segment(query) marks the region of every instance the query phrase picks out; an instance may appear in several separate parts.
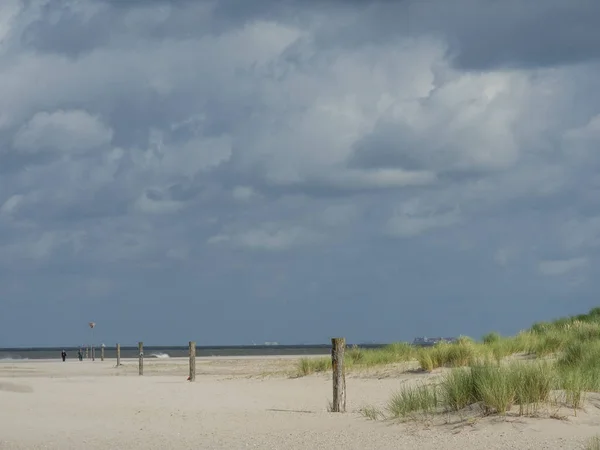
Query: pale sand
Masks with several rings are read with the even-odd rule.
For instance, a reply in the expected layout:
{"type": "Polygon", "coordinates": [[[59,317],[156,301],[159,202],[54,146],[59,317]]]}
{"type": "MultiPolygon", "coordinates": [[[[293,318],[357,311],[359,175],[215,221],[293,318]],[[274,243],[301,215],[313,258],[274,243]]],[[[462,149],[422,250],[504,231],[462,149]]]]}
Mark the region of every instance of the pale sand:
{"type": "Polygon", "coordinates": [[[585,409],[575,418],[570,410],[559,412],[569,416],[567,420],[547,418],[485,418],[470,422],[446,424],[405,423],[366,420],[357,410],[366,405],[384,405],[394,391],[404,383],[412,383],[435,375],[403,373],[400,367],[347,375],[348,410],[346,414],[327,413],[332,390],[330,374],[291,379],[288,374],[297,358],[197,358],[197,382],[187,382],[187,361],[183,359],[146,359],[144,377],[137,376],[137,361],[127,359],[122,367],[114,367],[115,361],[44,361],[0,362],[0,449],[77,449],[248,449],[426,449],[582,449],[586,440],[600,431],[600,397],[590,396],[585,409]]]}

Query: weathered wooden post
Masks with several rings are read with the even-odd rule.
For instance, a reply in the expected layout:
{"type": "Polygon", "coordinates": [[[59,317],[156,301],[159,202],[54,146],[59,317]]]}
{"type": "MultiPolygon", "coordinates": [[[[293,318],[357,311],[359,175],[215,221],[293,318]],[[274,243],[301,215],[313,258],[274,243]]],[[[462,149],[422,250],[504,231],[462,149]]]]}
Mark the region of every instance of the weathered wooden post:
{"type": "Polygon", "coordinates": [[[88,359],[90,358],[89,346],[86,346],[85,351],[85,358],[88,359]]]}
{"type": "Polygon", "coordinates": [[[92,361],[95,361],[95,346],[92,345],[91,350],[91,357],[92,361]]]}
{"type": "Polygon", "coordinates": [[[196,375],[196,364],[195,366],[196,358],[196,343],[190,340],[189,345],[189,381],[195,381],[196,375]]]}
{"type": "Polygon", "coordinates": [[[345,342],[345,338],[332,338],[332,359],[333,381],[333,401],[331,409],[332,412],[345,412],[346,408],[346,394],[345,371],[344,362],[345,342]]]}
{"type": "Polygon", "coordinates": [[[101,347],[101,361],[104,361],[105,357],[105,348],[104,343],[101,347]]]}
{"type": "Polygon", "coordinates": [[[140,376],[143,375],[143,342],[140,341],[138,344],[139,354],[139,374],[140,376]]]}
{"type": "Polygon", "coordinates": [[[120,345],[118,342],[116,345],[116,358],[117,362],[116,363],[117,367],[121,365],[120,362],[121,354],[121,350],[120,345]]]}

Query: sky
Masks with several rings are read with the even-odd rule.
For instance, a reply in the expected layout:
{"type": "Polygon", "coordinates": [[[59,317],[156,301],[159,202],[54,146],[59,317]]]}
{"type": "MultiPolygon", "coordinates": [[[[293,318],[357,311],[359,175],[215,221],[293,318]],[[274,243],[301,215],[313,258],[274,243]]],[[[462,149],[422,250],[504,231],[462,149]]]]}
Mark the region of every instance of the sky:
{"type": "Polygon", "coordinates": [[[583,312],[598,304],[600,241],[600,2],[593,0],[454,0],[305,0],[133,1],[2,0],[0,7],[0,346],[81,345],[91,338],[87,322],[96,321],[95,339],[106,343],[184,345],[194,339],[199,346],[262,343],[324,343],[340,335],[353,342],[412,340],[415,336],[480,336],[491,330],[510,335],[538,321],[583,312]]]}

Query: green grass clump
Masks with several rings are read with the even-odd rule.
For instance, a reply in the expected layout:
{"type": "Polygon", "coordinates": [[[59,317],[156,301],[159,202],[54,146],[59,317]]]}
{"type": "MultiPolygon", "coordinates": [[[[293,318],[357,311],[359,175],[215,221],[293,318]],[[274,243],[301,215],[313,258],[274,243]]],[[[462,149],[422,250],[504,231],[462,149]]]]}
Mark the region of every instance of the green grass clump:
{"type": "Polygon", "coordinates": [[[507,368],[494,365],[483,365],[471,367],[471,375],[473,383],[475,399],[480,402],[486,414],[494,413],[505,414],[510,408],[514,402],[516,394],[512,375],[507,368]]]}
{"type": "Polygon", "coordinates": [[[565,370],[560,373],[560,387],[564,390],[565,402],[573,408],[575,412],[580,408],[585,398],[586,389],[590,382],[590,374],[584,370],[577,369],[573,370],[565,370]]]}
{"type": "Polygon", "coordinates": [[[481,353],[477,345],[471,340],[466,338],[462,338],[454,343],[448,343],[442,342],[430,347],[421,348],[417,353],[417,359],[422,369],[426,371],[430,371],[442,367],[460,367],[467,366],[475,362],[481,353]]]}
{"type": "Polygon", "coordinates": [[[487,334],[482,339],[484,344],[489,345],[497,343],[497,342],[501,341],[502,338],[499,333],[495,332],[491,332],[487,334]]]}
{"type": "Polygon", "coordinates": [[[387,409],[392,418],[404,418],[413,416],[418,413],[421,414],[429,414],[434,412],[438,406],[437,386],[423,384],[415,387],[404,387],[394,394],[388,403],[387,409]]]}
{"type": "Polygon", "coordinates": [[[298,375],[305,376],[310,375],[314,373],[324,372],[332,369],[332,363],[330,358],[301,358],[298,363],[297,369],[298,375]]]}
{"type": "Polygon", "coordinates": [[[600,435],[595,435],[588,440],[585,447],[585,450],[600,450],[600,435]]]}
{"type": "Polygon", "coordinates": [[[438,360],[434,358],[433,352],[424,350],[420,350],[417,355],[417,359],[420,366],[423,370],[430,372],[439,367],[438,360]]]}
{"type": "Polygon", "coordinates": [[[393,354],[397,361],[407,361],[413,358],[415,350],[414,346],[403,342],[393,343],[388,345],[383,349],[387,352],[393,354]]]}
{"type": "Polygon", "coordinates": [[[440,384],[441,397],[445,406],[452,411],[458,411],[477,401],[474,382],[470,369],[459,368],[451,371],[446,375],[440,384]]]}
{"type": "Polygon", "coordinates": [[[381,418],[385,417],[384,413],[378,408],[371,406],[362,407],[359,411],[362,415],[368,419],[373,420],[377,420],[381,418]]]}
{"type": "Polygon", "coordinates": [[[573,342],[566,346],[564,350],[558,359],[558,364],[561,368],[566,369],[580,368],[585,370],[589,369],[593,370],[600,369],[600,341],[581,341],[577,342],[573,342]]]}
{"type": "Polygon", "coordinates": [[[462,367],[473,363],[478,353],[476,349],[475,344],[468,341],[460,341],[457,343],[444,346],[445,353],[444,358],[445,359],[444,364],[449,367],[462,367]]]}
{"type": "Polygon", "coordinates": [[[515,390],[515,402],[519,407],[519,415],[530,415],[535,414],[538,410],[539,406],[549,401],[551,392],[556,385],[557,381],[557,376],[551,365],[547,363],[540,362],[535,364],[520,363],[513,366],[512,377],[511,381],[515,390]]]}
{"type": "Polygon", "coordinates": [[[570,326],[569,332],[570,331],[574,340],[580,341],[599,340],[600,338],[600,324],[598,323],[579,321],[574,321],[570,326]]]}
{"type": "Polygon", "coordinates": [[[357,366],[371,367],[409,361],[414,358],[414,347],[406,343],[394,343],[385,346],[379,349],[364,349],[354,346],[346,352],[346,360],[357,366]]]}
{"type": "Polygon", "coordinates": [[[564,335],[556,331],[546,333],[537,335],[531,346],[530,351],[538,357],[543,357],[551,355],[561,350],[566,344],[566,340],[564,335]]]}
{"type": "Polygon", "coordinates": [[[486,363],[453,369],[445,375],[439,385],[426,385],[404,388],[393,396],[388,408],[394,417],[405,417],[419,413],[428,414],[439,408],[449,411],[459,411],[472,404],[479,404],[485,414],[506,414],[513,405],[519,405],[519,415],[533,415],[540,405],[550,401],[550,393],[557,383],[550,363],[536,362],[534,363],[514,363],[503,366],[486,363]]]}
{"type": "Polygon", "coordinates": [[[581,406],[585,398],[586,392],[600,392],[600,341],[582,341],[580,342],[573,342],[567,346],[558,359],[557,364],[559,379],[559,387],[564,390],[565,396],[565,401],[569,404],[576,410],[581,406]]]}

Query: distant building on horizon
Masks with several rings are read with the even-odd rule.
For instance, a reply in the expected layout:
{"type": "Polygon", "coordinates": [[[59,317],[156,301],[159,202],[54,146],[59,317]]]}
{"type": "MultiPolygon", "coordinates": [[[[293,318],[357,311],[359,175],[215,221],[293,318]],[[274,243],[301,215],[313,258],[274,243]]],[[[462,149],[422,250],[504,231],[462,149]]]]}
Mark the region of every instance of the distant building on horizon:
{"type": "Polygon", "coordinates": [[[416,346],[432,346],[438,343],[442,342],[451,343],[456,342],[457,338],[453,337],[435,337],[431,338],[425,337],[417,337],[413,340],[412,344],[416,346]]]}

